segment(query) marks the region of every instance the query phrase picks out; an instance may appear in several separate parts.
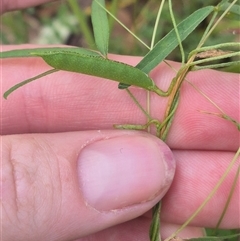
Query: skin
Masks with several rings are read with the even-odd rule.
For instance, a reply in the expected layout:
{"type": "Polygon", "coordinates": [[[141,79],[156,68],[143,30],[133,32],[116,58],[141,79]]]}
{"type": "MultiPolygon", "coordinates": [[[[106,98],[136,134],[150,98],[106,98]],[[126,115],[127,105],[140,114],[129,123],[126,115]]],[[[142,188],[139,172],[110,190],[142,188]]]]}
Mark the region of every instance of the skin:
{"type": "MultiPolygon", "coordinates": [[[[127,143],[133,135],[137,139],[142,136],[141,132],[113,130],[112,123],[146,123],[145,117],[125,92],[118,90],[115,82],[67,72],[60,72],[25,86],[10,96],[8,100],[2,100],[1,132],[2,136],[3,160],[2,194],[3,198],[3,240],[9,240],[13,237],[18,240],[64,240],[93,241],[114,240],[119,241],[138,240],[143,241],[148,240],[148,232],[151,207],[163,197],[159,194],[149,200],[148,191],[143,190],[141,194],[142,202],[120,208],[113,212],[96,212],[80,200],[83,194],[74,189],[76,165],[76,154],[79,150],[79,145],[98,135],[96,130],[102,130],[103,136],[112,137],[121,136],[127,143]],[[25,185],[28,176],[34,177],[25,185]],[[43,184],[50,179],[48,188],[43,184]],[[24,202],[16,202],[22,197],[24,202]],[[37,160],[42,164],[36,166],[37,160]],[[16,165],[16,159],[21,165],[16,165]],[[33,187],[37,190],[35,194],[33,187]],[[30,197],[35,196],[34,200],[30,197]]],[[[181,99],[167,142],[174,155],[177,167],[173,182],[162,203],[162,225],[161,234],[164,239],[191,215],[207,196],[219,179],[232,159],[239,145],[239,133],[233,124],[216,116],[204,114],[199,111],[217,112],[216,108],[188,84],[184,83],[181,92],[181,99]]],[[[239,121],[239,75],[206,70],[188,74],[188,79],[198,87],[230,116],[239,121]]],[[[191,224],[182,232],[181,237],[197,237],[203,235],[203,231],[200,227],[214,227],[222,211],[239,164],[239,159],[230,174],[212,199],[191,224]]],[[[7,59],[2,62],[2,92],[20,81],[50,69],[41,59],[7,59]]],[[[239,228],[239,183],[238,183],[223,222],[220,228],[239,228]]],[[[173,71],[163,63],[151,72],[151,76],[160,88],[166,88],[174,75],[173,71]]],[[[152,94],[151,106],[152,116],[161,119],[164,113],[166,99],[152,94]]],[[[9,1],[3,2],[1,12],[36,5],[47,1],[9,1]]],[[[110,55],[110,58],[134,65],[139,62],[140,58],[110,55]]],[[[146,92],[138,88],[131,88],[141,103],[146,103],[146,92]]],[[[23,46],[3,46],[2,50],[21,48],[23,46]]],[[[132,150],[138,145],[136,140],[130,142],[132,150]]],[[[150,183],[150,178],[145,177],[141,185],[150,183]]],[[[137,163],[137,154],[149,155],[138,150],[135,154],[137,163]]],[[[145,170],[147,165],[141,164],[138,170],[145,170]]],[[[149,134],[143,135],[151,141],[153,137],[149,134]]],[[[178,63],[170,62],[176,68],[180,67],[178,63]]],[[[32,49],[37,46],[26,46],[32,49]]]]}

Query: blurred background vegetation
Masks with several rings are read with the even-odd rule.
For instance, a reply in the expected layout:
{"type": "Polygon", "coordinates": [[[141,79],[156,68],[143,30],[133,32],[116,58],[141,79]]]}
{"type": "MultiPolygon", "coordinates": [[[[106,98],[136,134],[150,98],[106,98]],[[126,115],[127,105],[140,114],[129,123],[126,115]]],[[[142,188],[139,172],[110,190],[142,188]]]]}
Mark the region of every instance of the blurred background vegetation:
{"type": "MultiPolygon", "coordinates": [[[[66,1],[57,1],[47,4],[9,13],[5,13],[2,17],[1,22],[1,44],[20,44],[24,43],[41,44],[64,44],[89,48],[96,49],[94,43],[90,16],[91,12],[91,0],[70,0],[66,1]]],[[[145,42],[150,45],[154,25],[160,1],[158,0],[111,0],[107,1],[107,8],[125,24],[130,29],[145,42]]],[[[142,45],[110,17],[110,26],[111,32],[109,52],[130,55],[143,55],[147,53],[147,49],[142,45]]],[[[212,44],[234,41],[239,41],[240,37],[239,20],[225,18],[209,39],[206,45],[214,45],[212,44]]],[[[173,5],[176,21],[179,22],[196,10],[207,5],[216,5],[221,1],[217,0],[210,0],[206,1],[198,0],[180,0],[173,1],[173,5]]],[[[206,19],[196,31],[190,35],[184,43],[184,49],[187,54],[196,47],[199,40],[208,23],[209,19],[206,19]]],[[[167,3],[163,10],[156,37],[157,41],[160,39],[173,28],[169,14],[167,3]]],[[[180,60],[181,58],[179,50],[177,48],[167,59],[180,60]]]]}
{"type": "MultiPolygon", "coordinates": [[[[68,0],[64,1],[58,1],[18,11],[11,12],[3,14],[1,18],[0,40],[1,44],[23,44],[27,43],[34,44],[65,44],[69,45],[96,49],[94,42],[90,15],[91,13],[91,0],[68,0]]],[[[107,8],[124,24],[146,43],[150,45],[153,30],[160,0],[107,0],[107,8]]],[[[109,52],[113,53],[131,55],[142,55],[146,54],[148,50],[142,45],[117,23],[111,18],[109,18],[111,32],[109,52]]],[[[232,19],[224,18],[209,39],[205,45],[212,45],[220,43],[240,40],[240,32],[239,19],[232,19]]],[[[207,5],[216,5],[221,1],[215,0],[210,0],[206,1],[200,0],[179,0],[173,2],[173,6],[176,22],[179,22],[196,10],[207,5]]],[[[210,19],[206,19],[197,30],[192,33],[183,43],[186,54],[187,54],[196,47],[210,19]]],[[[159,40],[173,28],[171,21],[167,4],[164,7],[155,40],[159,40]]],[[[168,58],[177,61],[181,60],[180,52],[177,48],[168,58]]],[[[224,235],[222,236],[240,232],[240,230],[219,230],[217,234],[224,235]]],[[[206,229],[209,235],[213,234],[213,229],[206,229]]],[[[237,236],[233,241],[238,241],[237,236]]]]}

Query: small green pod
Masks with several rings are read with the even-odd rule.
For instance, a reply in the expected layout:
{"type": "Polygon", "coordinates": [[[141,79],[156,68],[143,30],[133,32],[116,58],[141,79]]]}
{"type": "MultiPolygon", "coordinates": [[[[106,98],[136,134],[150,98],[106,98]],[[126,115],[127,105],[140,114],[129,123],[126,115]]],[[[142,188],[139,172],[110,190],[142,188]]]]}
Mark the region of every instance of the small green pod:
{"type": "Polygon", "coordinates": [[[148,90],[152,90],[156,88],[156,87],[152,79],[146,74],[142,71],[132,66],[123,63],[102,58],[103,57],[84,55],[78,53],[63,51],[65,52],[48,52],[36,53],[32,52],[32,56],[33,55],[42,57],[45,62],[52,67],[56,69],[80,73],[104,78],[112,80],[129,85],[134,85],[148,90]]]}

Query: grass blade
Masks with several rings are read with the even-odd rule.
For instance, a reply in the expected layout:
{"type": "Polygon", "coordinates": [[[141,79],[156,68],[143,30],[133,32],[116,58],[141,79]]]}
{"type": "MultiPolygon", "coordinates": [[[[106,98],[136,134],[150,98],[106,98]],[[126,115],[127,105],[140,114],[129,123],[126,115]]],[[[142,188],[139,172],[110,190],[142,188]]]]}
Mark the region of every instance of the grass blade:
{"type": "MultiPolygon", "coordinates": [[[[228,12],[226,16],[226,17],[234,20],[238,20],[239,22],[240,14],[240,5],[235,4],[235,5],[231,7],[231,8],[228,12]]],[[[230,5],[230,3],[226,3],[222,6],[221,6],[219,11],[222,12],[224,12],[230,5]]]]}
{"type": "Polygon", "coordinates": [[[36,53],[47,52],[55,53],[60,52],[73,53],[77,53],[83,55],[93,56],[97,56],[100,57],[99,53],[97,52],[82,48],[66,48],[56,47],[54,48],[45,48],[27,49],[22,49],[6,51],[4,52],[0,52],[0,58],[8,58],[27,57],[37,57],[31,53],[38,54],[36,53]]]}
{"type": "MultiPolygon", "coordinates": [[[[163,38],[158,42],[155,46],[139,63],[136,67],[141,70],[145,72],[147,74],[154,68],[162,61],[176,48],[178,44],[178,40],[176,36],[175,29],[173,29],[163,38]]],[[[177,27],[181,41],[183,41],[201,22],[214,10],[214,6],[209,6],[200,9],[196,11],[177,25],[177,27]]]]}
{"type": "Polygon", "coordinates": [[[217,224],[215,228],[215,232],[217,233],[217,229],[218,230],[223,219],[228,209],[228,207],[234,193],[236,187],[239,180],[240,168],[240,166],[238,166],[238,169],[235,175],[235,177],[232,185],[226,202],[223,210],[217,224]]]}
{"type": "Polygon", "coordinates": [[[92,3],[92,11],[91,15],[93,27],[94,34],[96,46],[103,56],[107,57],[108,51],[109,31],[109,26],[107,14],[104,8],[105,8],[105,1],[103,0],[94,0],[92,3]]]}
{"type": "Polygon", "coordinates": [[[12,92],[21,87],[33,81],[43,77],[45,76],[53,73],[58,71],[60,71],[56,69],[52,69],[43,73],[28,79],[17,84],[13,86],[4,93],[5,94],[3,96],[6,100],[7,98],[12,92]]]}
{"type": "Polygon", "coordinates": [[[195,238],[186,239],[186,241],[225,241],[233,239],[240,236],[240,233],[231,235],[223,236],[210,236],[195,238]]]}
{"type": "Polygon", "coordinates": [[[153,214],[152,221],[150,226],[149,235],[151,241],[160,241],[160,236],[159,232],[160,226],[160,214],[161,206],[161,202],[157,203],[153,209],[153,214]]]}

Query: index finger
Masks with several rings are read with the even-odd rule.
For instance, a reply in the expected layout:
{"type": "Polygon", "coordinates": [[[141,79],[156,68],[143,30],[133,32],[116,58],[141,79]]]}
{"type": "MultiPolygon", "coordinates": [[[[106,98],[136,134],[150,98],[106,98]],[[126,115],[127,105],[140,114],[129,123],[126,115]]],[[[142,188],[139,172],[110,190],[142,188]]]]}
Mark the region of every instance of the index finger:
{"type": "MultiPolygon", "coordinates": [[[[147,120],[145,115],[139,109],[125,91],[118,89],[116,82],[90,76],[61,71],[23,87],[11,95],[8,100],[2,100],[3,113],[2,120],[2,134],[41,132],[61,132],[78,130],[107,129],[113,128],[113,124],[145,124],[147,120]]],[[[239,144],[239,135],[236,127],[230,122],[216,116],[204,114],[200,111],[218,112],[215,106],[206,99],[190,85],[186,82],[182,85],[180,101],[167,141],[170,147],[180,149],[187,148],[191,149],[236,150],[239,144]]],[[[209,70],[190,73],[187,78],[198,87],[213,101],[230,116],[239,121],[239,75],[209,70]]],[[[30,59],[10,59],[4,60],[2,66],[3,92],[13,85],[23,80],[43,72],[50,68],[40,59],[32,58],[30,59]]],[[[168,66],[162,63],[151,73],[154,80],[160,88],[166,89],[175,74],[168,66]]],[[[162,120],[168,98],[162,98],[152,93],[151,98],[151,117],[162,120]]],[[[130,89],[142,105],[146,108],[146,91],[134,87],[130,89]]],[[[117,60],[135,65],[141,58],[121,56],[113,56],[117,60]]],[[[177,63],[170,62],[176,68],[180,67],[177,63]]]]}

